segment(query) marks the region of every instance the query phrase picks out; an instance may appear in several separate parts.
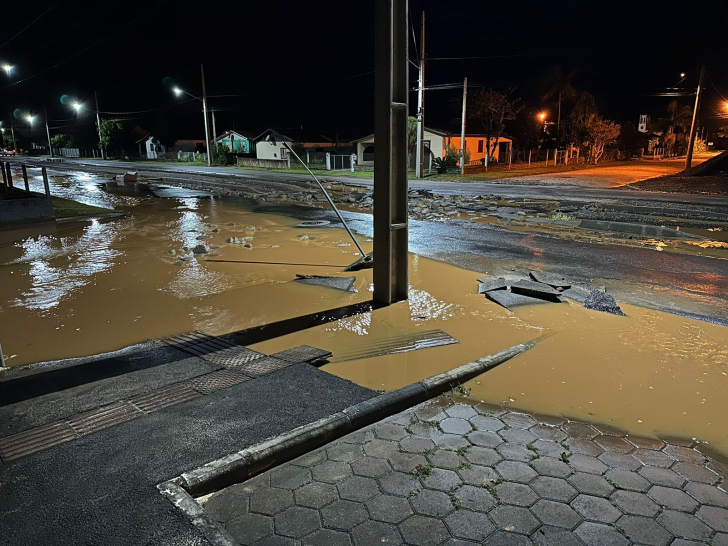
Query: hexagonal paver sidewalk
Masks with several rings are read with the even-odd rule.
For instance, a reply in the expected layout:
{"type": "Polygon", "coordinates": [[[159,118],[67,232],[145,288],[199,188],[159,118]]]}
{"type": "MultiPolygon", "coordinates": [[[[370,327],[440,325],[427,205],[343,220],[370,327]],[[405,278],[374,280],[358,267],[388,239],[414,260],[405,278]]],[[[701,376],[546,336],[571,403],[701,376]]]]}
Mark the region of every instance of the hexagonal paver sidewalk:
{"type": "Polygon", "coordinates": [[[703,455],[692,440],[663,440],[633,437],[612,426],[574,422],[560,417],[534,415],[445,395],[359,431],[247,481],[199,499],[209,517],[220,524],[239,544],[328,544],[362,546],[381,543],[431,546],[473,544],[626,545],[632,543],[655,545],[728,544],[728,466],[703,455]]]}

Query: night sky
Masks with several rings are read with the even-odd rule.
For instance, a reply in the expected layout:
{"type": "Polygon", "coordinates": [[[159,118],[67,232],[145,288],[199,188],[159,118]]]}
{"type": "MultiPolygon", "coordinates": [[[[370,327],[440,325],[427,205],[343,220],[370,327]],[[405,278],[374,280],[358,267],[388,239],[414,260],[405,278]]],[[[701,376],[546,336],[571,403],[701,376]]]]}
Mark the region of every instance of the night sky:
{"type": "MultiPolygon", "coordinates": [[[[66,132],[80,123],[93,130],[93,116],[75,120],[73,110],[59,101],[62,94],[92,106],[93,90],[97,90],[102,113],[180,138],[204,138],[200,101],[175,98],[170,89],[175,84],[196,95],[201,94],[199,68],[204,63],[211,108],[216,110],[218,133],[230,128],[253,133],[269,127],[304,127],[306,131],[343,139],[360,137],[373,130],[374,2],[194,2],[150,1],[103,2],[39,0],[35,2],[14,2],[1,8],[0,45],[0,61],[16,66],[10,78],[0,71],[0,100],[5,127],[11,110],[40,112],[46,104],[53,133],[66,132]]],[[[664,2],[593,2],[567,1],[455,2],[410,0],[418,50],[421,10],[427,11],[427,85],[461,82],[466,75],[471,85],[492,86],[501,90],[511,89],[530,107],[541,108],[542,79],[558,63],[567,71],[576,70],[573,86],[594,93],[601,111],[612,120],[636,122],[640,112],[663,116],[670,98],[649,96],[677,83],[680,71],[688,74],[684,86],[695,88],[701,62],[708,66],[703,121],[718,125],[716,114],[722,100],[713,85],[728,98],[728,41],[725,36],[728,7],[727,2],[683,2],[679,10],[664,2]],[[443,57],[489,57],[477,59],[436,60],[443,57]]],[[[460,111],[460,89],[427,92],[427,126],[455,130],[460,111]]],[[[414,113],[417,93],[410,93],[410,112],[414,113]]],[[[416,68],[410,73],[412,88],[416,85],[416,68]]],[[[417,58],[410,38],[410,58],[417,58]]]]}

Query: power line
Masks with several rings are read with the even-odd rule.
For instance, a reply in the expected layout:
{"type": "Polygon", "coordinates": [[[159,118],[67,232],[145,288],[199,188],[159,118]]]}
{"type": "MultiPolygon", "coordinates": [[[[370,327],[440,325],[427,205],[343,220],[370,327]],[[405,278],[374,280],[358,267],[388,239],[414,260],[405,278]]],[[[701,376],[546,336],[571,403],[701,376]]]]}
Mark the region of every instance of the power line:
{"type": "Polygon", "coordinates": [[[367,72],[341,78],[307,85],[281,89],[270,91],[265,91],[248,93],[236,94],[208,95],[208,98],[244,97],[248,96],[252,96],[273,94],[305,89],[352,79],[374,74],[374,71],[367,72]]]}
{"type": "Polygon", "coordinates": [[[198,99],[192,98],[185,101],[162,107],[150,109],[134,111],[119,112],[99,111],[100,114],[109,115],[123,115],[142,114],[152,112],[159,111],[180,106],[198,99]]]}
{"type": "Polygon", "coordinates": [[[35,19],[25,27],[5,42],[0,46],[0,50],[1,49],[24,32],[34,24],[40,19],[49,11],[58,4],[61,0],[57,0],[55,2],[35,19]]]}

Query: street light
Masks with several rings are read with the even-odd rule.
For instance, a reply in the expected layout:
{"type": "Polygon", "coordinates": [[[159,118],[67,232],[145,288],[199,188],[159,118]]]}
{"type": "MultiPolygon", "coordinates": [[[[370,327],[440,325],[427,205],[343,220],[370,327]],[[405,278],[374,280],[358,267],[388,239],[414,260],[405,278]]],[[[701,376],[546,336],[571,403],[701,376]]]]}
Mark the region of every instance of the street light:
{"type": "MultiPolygon", "coordinates": [[[[71,105],[74,110],[79,114],[81,110],[85,109],[92,113],[96,113],[97,123],[97,128],[99,139],[99,148],[101,155],[102,159],[106,159],[106,152],[102,145],[102,138],[101,131],[100,116],[96,91],[94,91],[95,102],[96,108],[95,110],[88,108],[81,102],[76,100],[71,105]]],[[[63,97],[62,100],[63,103],[63,97]]]]}
{"type": "Polygon", "coordinates": [[[2,65],[3,70],[5,71],[7,75],[10,75],[12,72],[14,67],[11,65],[6,63],[2,65]]]}
{"type": "MultiPolygon", "coordinates": [[[[211,158],[211,142],[208,125],[208,116],[207,99],[203,65],[201,63],[202,94],[202,97],[195,96],[177,86],[172,89],[175,95],[178,96],[185,94],[195,99],[200,100],[203,104],[203,110],[205,129],[208,167],[212,165],[211,158]]],[[[214,124],[214,113],[213,115],[213,126],[214,124]]]]}
{"type": "Polygon", "coordinates": [[[83,108],[83,104],[82,104],[78,102],[74,102],[73,105],[72,105],[76,112],[78,112],[83,108]]]}
{"type": "Polygon", "coordinates": [[[27,116],[26,114],[26,119],[29,123],[31,126],[34,120],[34,116],[29,114],[27,116]]]}

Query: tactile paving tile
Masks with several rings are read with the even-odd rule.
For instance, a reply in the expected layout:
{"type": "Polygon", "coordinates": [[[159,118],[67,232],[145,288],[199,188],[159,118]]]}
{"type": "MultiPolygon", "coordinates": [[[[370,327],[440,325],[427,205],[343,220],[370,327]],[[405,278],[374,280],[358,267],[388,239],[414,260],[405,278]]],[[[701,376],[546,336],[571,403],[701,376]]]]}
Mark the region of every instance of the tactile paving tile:
{"type": "Polygon", "coordinates": [[[191,379],[187,382],[190,387],[202,394],[209,394],[217,390],[235,385],[251,379],[250,375],[237,368],[223,369],[191,379]]]}
{"type": "Polygon", "coordinates": [[[222,339],[197,332],[188,333],[163,340],[167,344],[189,354],[200,357],[209,362],[225,367],[236,366],[264,356],[263,354],[222,339]]]}
{"type": "Polygon", "coordinates": [[[176,383],[159,388],[153,391],[130,398],[129,402],[146,414],[199,397],[201,394],[193,389],[188,385],[184,383],[176,383]]]}
{"type": "Polygon", "coordinates": [[[288,361],[294,363],[304,362],[311,363],[321,360],[329,359],[332,355],[331,351],[327,351],[307,345],[301,345],[301,346],[282,351],[271,355],[273,357],[288,361]]]}
{"type": "Polygon", "coordinates": [[[255,377],[263,375],[291,366],[293,362],[269,356],[263,356],[262,358],[258,358],[240,366],[239,369],[243,371],[248,375],[255,377]]]}
{"type": "Polygon", "coordinates": [[[57,422],[35,428],[0,439],[0,455],[2,459],[8,462],[54,446],[69,441],[78,437],[75,431],[65,422],[57,422]]]}
{"type": "Polygon", "coordinates": [[[124,400],[121,400],[72,417],[66,420],[66,421],[79,436],[87,435],[112,426],[118,424],[140,417],[144,415],[140,410],[124,400]]]}
{"type": "Polygon", "coordinates": [[[373,342],[359,344],[351,350],[339,353],[331,362],[343,362],[414,351],[428,348],[460,343],[459,341],[442,330],[434,330],[407,334],[373,342]]]}
{"type": "Polygon", "coordinates": [[[226,349],[201,355],[201,358],[213,364],[225,367],[234,367],[239,366],[251,361],[265,356],[264,354],[254,351],[243,346],[234,346],[226,349]]]}

